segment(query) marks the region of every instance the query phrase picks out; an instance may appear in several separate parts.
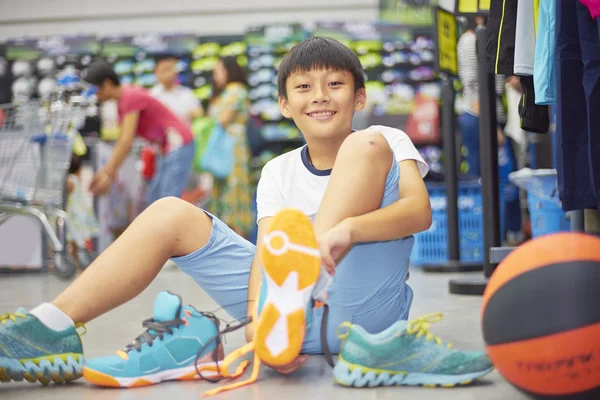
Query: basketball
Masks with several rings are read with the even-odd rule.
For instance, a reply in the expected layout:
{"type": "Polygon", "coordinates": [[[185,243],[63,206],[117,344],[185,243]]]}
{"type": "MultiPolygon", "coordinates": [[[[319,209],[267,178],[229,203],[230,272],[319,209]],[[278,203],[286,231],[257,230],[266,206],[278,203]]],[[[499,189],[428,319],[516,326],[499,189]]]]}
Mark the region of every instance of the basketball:
{"type": "Polygon", "coordinates": [[[533,398],[546,399],[600,399],[600,238],[577,233],[562,233],[540,237],[528,242],[511,252],[496,269],[490,279],[483,297],[482,312],[482,329],[488,355],[499,372],[513,385],[533,398]]]}

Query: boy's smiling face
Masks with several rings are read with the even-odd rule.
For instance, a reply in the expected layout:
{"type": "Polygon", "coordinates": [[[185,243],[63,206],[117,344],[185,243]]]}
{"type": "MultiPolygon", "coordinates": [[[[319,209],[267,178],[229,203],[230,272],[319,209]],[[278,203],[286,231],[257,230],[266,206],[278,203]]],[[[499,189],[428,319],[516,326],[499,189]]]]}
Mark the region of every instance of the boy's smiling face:
{"type": "Polygon", "coordinates": [[[312,69],[308,71],[298,71],[290,74],[286,81],[287,99],[280,95],[280,106],[282,114],[288,118],[292,118],[298,127],[307,139],[329,139],[343,135],[347,135],[351,132],[353,113],[363,109],[366,101],[366,92],[364,88],[355,91],[354,78],[350,71],[342,70],[320,69],[312,69]]]}

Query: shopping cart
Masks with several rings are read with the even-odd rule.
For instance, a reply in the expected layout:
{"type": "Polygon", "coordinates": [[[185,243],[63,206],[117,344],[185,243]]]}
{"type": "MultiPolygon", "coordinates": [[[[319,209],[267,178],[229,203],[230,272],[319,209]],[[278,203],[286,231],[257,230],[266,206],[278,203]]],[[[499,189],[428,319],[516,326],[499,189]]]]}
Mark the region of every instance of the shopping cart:
{"type": "Polygon", "coordinates": [[[77,232],[63,208],[63,202],[74,139],[78,129],[85,117],[85,107],[87,103],[84,97],[70,94],[67,96],[64,90],[56,95],[54,100],[38,101],[29,101],[12,104],[0,105],[0,225],[15,215],[33,216],[40,222],[53,250],[52,258],[55,274],[66,279],[76,273],[77,263],[67,250],[65,235],[65,229],[70,233],[78,248],[78,264],[84,268],[94,260],[95,253],[87,251],[85,242],[77,232]]]}

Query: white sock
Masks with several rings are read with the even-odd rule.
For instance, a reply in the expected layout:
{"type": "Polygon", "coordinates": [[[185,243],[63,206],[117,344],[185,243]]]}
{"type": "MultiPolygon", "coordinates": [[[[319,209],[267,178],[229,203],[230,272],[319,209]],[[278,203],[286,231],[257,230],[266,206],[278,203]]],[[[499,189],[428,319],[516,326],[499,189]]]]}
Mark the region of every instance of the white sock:
{"type": "Polygon", "coordinates": [[[61,331],[69,327],[75,326],[73,320],[57,307],[51,304],[47,303],[43,303],[31,311],[30,313],[46,326],[51,329],[55,331],[61,331]]]}

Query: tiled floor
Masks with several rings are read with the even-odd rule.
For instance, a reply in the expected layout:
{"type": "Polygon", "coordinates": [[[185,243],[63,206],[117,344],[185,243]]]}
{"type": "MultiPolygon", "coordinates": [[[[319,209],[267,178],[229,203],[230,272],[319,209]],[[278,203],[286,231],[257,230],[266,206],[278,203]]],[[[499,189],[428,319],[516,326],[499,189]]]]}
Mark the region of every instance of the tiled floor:
{"type": "MultiPolygon", "coordinates": [[[[290,376],[281,376],[269,369],[263,368],[259,384],[214,396],[214,400],[227,399],[308,399],[404,399],[519,400],[527,398],[512,387],[495,371],[479,383],[466,387],[447,389],[410,388],[404,387],[364,389],[350,389],[341,387],[333,383],[332,372],[322,357],[313,357],[301,370],[290,376]]],[[[168,289],[182,295],[185,301],[205,310],[212,310],[217,307],[188,276],[173,268],[165,268],[148,289],[131,302],[88,324],[88,332],[83,338],[87,358],[109,354],[121,348],[141,333],[141,321],[151,315],[152,303],[155,295],[162,290],[168,289]]],[[[433,326],[431,330],[458,348],[467,350],[481,349],[483,344],[481,334],[479,317],[481,298],[448,295],[447,282],[453,275],[425,274],[418,270],[413,270],[409,281],[416,292],[411,317],[432,312],[444,312],[444,320],[433,326]]],[[[152,387],[126,390],[96,388],[81,380],[67,386],[61,385],[42,386],[38,384],[14,383],[0,385],[0,399],[38,400],[47,399],[121,400],[138,399],[199,399],[204,391],[215,386],[206,382],[166,383],[152,387]]],[[[53,277],[33,274],[21,275],[0,275],[0,313],[14,310],[20,306],[31,308],[42,302],[53,299],[67,284],[53,277]]],[[[226,350],[243,344],[243,336],[240,332],[227,336],[226,350]]]]}

